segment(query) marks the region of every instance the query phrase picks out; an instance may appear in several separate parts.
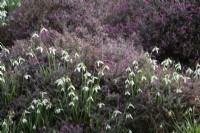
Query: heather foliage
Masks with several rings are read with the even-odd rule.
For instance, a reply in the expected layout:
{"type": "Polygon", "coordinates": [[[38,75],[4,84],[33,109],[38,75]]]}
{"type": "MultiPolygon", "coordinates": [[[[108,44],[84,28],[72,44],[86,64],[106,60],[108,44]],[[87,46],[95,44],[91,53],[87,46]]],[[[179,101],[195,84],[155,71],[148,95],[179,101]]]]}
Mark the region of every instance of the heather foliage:
{"type": "Polygon", "coordinates": [[[154,46],[160,47],[160,54],[156,59],[162,60],[168,57],[172,58],[184,64],[188,64],[192,65],[194,61],[199,61],[199,48],[198,46],[200,42],[199,35],[199,24],[200,18],[199,14],[200,10],[199,5],[199,1],[137,1],[133,1],[121,0],[110,9],[110,14],[105,18],[104,23],[106,24],[105,31],[112,37],[122,36],[129,37],[136,32],[138,33],[142,43],[138,44],[143,46],[145,50],[151,51],[154,46]]]}
{"type": "Polygon", "coordinates": [[[13,11],[8,13],[6,24],[0,28],[0,72],[0,133],[10,133],[23,132],[38,133],[49,132],[72,133],[94,133],[98,132],[105,133],[130,133],[134,132],[141,133],[148,132],[146,133],[174,132],[178,133],[191,132],[199,132],[200,115],[200,102],[199,98],[200,80],[200,65],[198,61],[199,56],[197,44],[199,40],[198,25],[198,1],[149,1],[145,0],[139,1],[122,0],[114,1],[101,0],[97,1],[91,0],[53,0],[49,1],[43,0],[23,0],[20,7],[13,11]],[[195,61],[192,68],[188,67],[190,61],[195,61]],[[183,31],[179,28],[184,26],[183,31]],[[194,52],[189,52],[192,48],[194,52]],[[183,46],[187,43],[187,47],[183,46]]]}

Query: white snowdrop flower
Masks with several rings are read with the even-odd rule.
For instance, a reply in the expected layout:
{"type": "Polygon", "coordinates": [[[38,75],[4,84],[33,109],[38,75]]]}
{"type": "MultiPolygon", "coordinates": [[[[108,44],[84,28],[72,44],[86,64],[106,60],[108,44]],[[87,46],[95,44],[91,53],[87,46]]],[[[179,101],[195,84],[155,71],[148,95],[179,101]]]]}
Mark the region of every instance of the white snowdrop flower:
{"type": "Polygon", "coordinates": [[[87,80],[88,77],[91,77],[91,73],[87,72],[84,74],[84,76],[87,80]]]}
{"type": "Polygon", "coordinates": [[[50,54],[55,55],[56,49],[52,47],[49,48],[50,54]]]}
{"type": "Polygon", "coordinates": [[[155,46],[152,51],[153,53],[155,50],[158,55],[159,48],[156,46],[155,46]]]}
{"type": "Polygon", "coordinates": [[[23,76],[25,77],[24,78],[27,80],[31,78],[31,76],[27,74],[23,76]]]}
{"type": "Polygon", "coordinates": [[[5,82],[4,78],[0,78],[0,81],[5,83],[5,82]]]}
{"type": "Polygon", "coordinates": [[[165,59],[161,64],[162,65],[166,67],[167,67],[172,64],[172,60],[168,58],[169,59],[165,59]]]}
{"type": "Polygon", "coordinates": [[[27,53],[26,55],[31,57],[32,59],[34,56],[35,55],[31,52],[27,53]]]}
{"type": "Polygon", "coordinates": [[[129,66],[126,70],[126,72],[131,72],[131,68],[129,66]]]}
{"type": "Polygon", "coordinates": [[[34,126],[33,124],[33,130],[37,129],[36,128],[35,124],[34,126]]]}
{"type": "Polygon", "coordinates": [[[135,74],[132,70],[129,74],[129,76],[135,76],[135,74]]]}
{"type": "Polygon", "coordinates": [[[68,88],[68,90],[73,89],[71,90],[75,90],[75,87],[71,84],[68,88]]]}
{"type": "Polygon", "coordinates": [[[69,96],[73,96],[74,98],[75,94],[73,91],[72,91],[67,95],[69,96]]]}
{"type": "Polygon", "coordinates": [[[130,82],[131,87],[132,86],[134,85],[134,81],[132,79],[130,82]]]}
{"type": "Polygon", "coordinates": [[[31,109],[34,110],[36,108],[32,105],[27,109],[31,109]]]}
{"type": "Polygon", "coordinates": [[[104,64],[104,62],[100,60],[99,60],[96,62],[98,67],[101,67],[99,66],[104,64]]]}
{"type": "Polygon", "coordinates": [[[130,96],[130,92],[128,91],[126,91],[125,94],[126,96],[130,96]]]}
{"type": "Polygon", "coordinates": [[[103,103],[98,103],[98,107],[101,108],[103,108],[101,107],[106,105],[103,103]]]}
{"type": "Polygon", "coordinates": [[[194,71],[190,68],[189,67],[186,71],[186,75],[187,74],[191,75],[193,72],[194,71]]]}
{"type": "Polygon", "coordinates": [[[142,90],[139,88],[137,91],[137,93],[142,93],[142,90]]]}
{"type": "Polygon", "coordinates": [[[19,64],[20,64],[26,60],[20,57],[19,58],[18,60],[19,64]]]}
{"type": "Polygon", "coordinates": [[[89,87],[85,86],[82,88],[82,90],[87,92],[88,90],[89,92],[89,87]]]}
{"type": "Polygon", "coordinates": [[[24,117],[22,120],[22,123],[27,123],[27,121],[24,117]]]}
{"type": "Polygon", "coordinates": [[[183,75],[178,74],[177,72],[173,72],[173,78],[176,82],[180,82],[179,81],[182,76],[183,75]]]}
{"type": "Polygon", "coordinates": [[[75,57],[76,59],[80,57],[78,53],[75,53],[75,57]]]}
{"type": "Polygon", "coordinates": [[[30,114],[30,112],[26,110],[25,111],[24,113],[26,114],[30,114]]]}
{"type": "Polygon", "coordinates": [[[19,64],[17,60],[14,60],[12,63],[13,66],[19,66],[19,64]]]}
{"type": "Polygon", "coordinates": [[[48,32],[48,30],[47,29],[43,27],[40,31],[40,33],[44,32],[48,32]]]}
{"type": "Polygon", "coordinates": [[[46,110],[51,109],[52,105],[50,102],[48,105],[47,103],[46,110]]]}
{"type": "Polygon", "coordinates": [[[109,130],[111,129],[111,126],[108,124],[106,124],[106,128],[104,129],[109,130]]]}
{"type": "Polygon", "coordinates": [[[74,101],[78,101],[79,97],[78,99],[78,96],[74,96],[73,99],[74,101]]]}
{"type": "Polygon", "coordinates": [[[192,79],[189,77],[182,77],[182,78],[184,81],[184,83],[188,82],[186,81],[192,79]]]}
{"type": "Polygon", "coordinates": [[[175,65],[175,70],[178,70],[176,71],[181,70],[181,66],[180,62],[175,65]]]}
{"type": "Polygon", "coordinates": [[[138,70],[137,72],[138,74],[142,73],[142,70],[138,70]]]}
{"type": "Polygon", "coordinates": [[[160,92],[158,92],[157,91],[156,96],[160,97],[160,92]]]}
{"type": "Polygon", "coordinates": [[[129,128],[128,133],[132,133],[132,132],[129,128]]]}
{"type": "Polygon", "coordinates": [[[69,56],[68,54],[63,56],[62,55],[61,60],[67,61],[66,62],[70,61],[70,55],[69,56]]]}
{"type": "Polygon", "coordinates": [[[125,84],[130,84],[129,80],[127,78],[125,81],[125,84]]]}
{"type": "Polygon", "coordinates": [[[40,110],[38,108],[36,112],[38,114],[40,114],[40,110]]]}
{"type": "Polygon", "coordinates": [[[63,86],[64,84],[64,82],[62,78],[59,79],[54,82],[58,85],[56,86],[63,86]]]}
{"type": "Polygon", "coordinates": [[[41,47],[37,47],[36,50],[40,51],[42,54],[43,50],[43,47],[39,46],[41,47]]]}
{"type": "Polygon", "coordinates": [[[165,83],[167,86],[170,82],[171,84],[170,75],[169,74],[166,74],[164,78],[162,79],[165,83]]]}
{"type": "Polygon", "coordinates": [[[119,114],[123,114],[118,110],[116,110],[114,111],[112,116],[115,117],[119,114]]]}
{"type": "Polygon", "coordinates": [[[157,80],[158,80],[158,77],[156,75],[152,75],[151,78],[151,83],[152,83],[157,80]]]}
{"type": "Polygon", "coordinates": [[[190,112],[194,111],[193,110],[191,107],[187,110],[190,112]]]}
{"type": "Polygon", "coordinates": [[[138,61],[133,61],[132,65],[135,66],[135,65],[138,66],[138,61]]]}
{"type": "Polygon", "coordinates": [[[2,124],[3,127],[7,127],[7,123],[4,121],[2,124]]]}
{"type": "Polygon", "coordinates": [[[89,101],[94,102],[93,98],[92,97],[91,95],[87,100],[89,103],[89,101]]]}
{"type": "Polygon", "coordinates": [[[93,84],[94,82],[94,81],[90,79],[88,80],[87,81],[87,85],[91,84],[89,83],[93,84]]]}
{"type": "Polygon", "coordinates": [[[3,74],[0,70],[0,75],[3,76],[3,74]]]}
{"type": "Polygon", "coordinates": [[[7,5],[6,1],[2,1],[4,2],[0,3],[0,8],[4,8],[6,5],[7,7],[7,5]]]}
{"type": "Polygon", "coordinates": [[[146,58],[149,58],[150,56],[148,52],[145,53],[146,58]]]}
{"type": "Polygon", "coordinates": [[[98,85],[93,88],[93,90],[97,93],[100,89],[101,91],[101,87],[98,85]]]}
{"type": "Polygon", "coordinates": [[[79,63],[76,68],[75,71],[81,72],[79,71],[83,70],[81,71],[86,71],[86,67],[84,63],[79,63]]]}
{"type": "Polygon", "coordinates": [[[103,70],[105,70],[109,71],[110,69],[106,64],[103,68],[103,70]]]}
{"type": "Polygon", "coordinates": [[[75,106],[74,102],[70,102],[69,105],[70,106],[75,106]]]}
{"type": "Polygon", "coordinates": [[[62,56],[69,55],[67,51],[63,50],[62,51],[62,56]]]}
{"type": "Polygon", "coordinates": [[[43,99],[42,103],[45,107],[49,101],[47,100],[49,99],[43,99]]]}
{"type": "Polygon", "coordinates": [[[39,38],[39,35],[36,33],[35,32],[32,36],[32,38],[39,38]]]}
{"type": "Polygon", "coordinates": [[[0,11],[0,19],[5,18],[7,13],[7,11],[0,11]]]}
{"type": "Polygon", "coordinates": [[[4,71],[6,70],[4,65],[1,65],[0,68],[3,72],[4,71]]]}
{"type": "Polygon", "coordinates": [[[40,92],[40,94],[42,97],[43,99],[45,94],[46,96],[47,94],[47,92],[40,92]]]}
{"type": "Polygon", "coordinates": [[[102,70],[98,72],[99,77],[100,76],[104,76],[104,72],[102,70]]]}
{"type": "Polygon", "coordinates": [[[155,60],[150,60],[153,62],[151,62],[153,70],[154,70],[155,72],[156,68],[158,68],[157,61],[155,60]]]}
{"type": "Polygon", "coordinates": [[[129,113],[126,114],[126,119],[133,119],[132,115],[129,113]]]}
{"type": "Polygon", "coordinates": [[[147,80],[145,76],[142,76],[141,80],[144,81],[146,81],[147,80]]]}
{"type": "Polygon", "coordinates": [[[63,110],[59,108],[57,108],[56,110],[55,108],[55,113],[58,114],[63,110]]]}
{"type": "Polygon", "coordinates": [[[182,90],[179,88],[178,88],[174,91],[177,93],[182,93],[182,90]]]}
{"type": "Polygon", "coordinates": [[[132,105],[134,104],[129,103],[129,104],[127,108],[127,109],[131,108],[134,109],[136,108],[132,105]]]}

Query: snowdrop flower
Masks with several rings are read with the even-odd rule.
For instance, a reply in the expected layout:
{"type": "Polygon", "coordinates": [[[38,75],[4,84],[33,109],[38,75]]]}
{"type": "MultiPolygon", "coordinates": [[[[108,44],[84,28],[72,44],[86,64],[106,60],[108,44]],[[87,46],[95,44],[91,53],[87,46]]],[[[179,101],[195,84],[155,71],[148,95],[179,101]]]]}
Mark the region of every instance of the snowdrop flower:
{"type": "Polygon", "coordinates": [[[31,109],[34,110],[36,108],[32,105],[27,109],[31,109]]]}
{"type": "Polygon", "coordinates": [[[181,64],[179,63],[178,62],[175,66],[175,70],[178,70],[176,71],[181,70],[181,64]]]}
{"type": "Polygon", "coordinates": [[[2,78],[0,78],[0,82],[1,81],[5,83],[5,80],[2,78]]]}
{"type": "Polygon", "coordinates": [[[70,102],[69,105],[70,106],[75,106],[74,102],[70,102]]]}
{"type": "Polygon", "coordinates": [[[185,81],[183,82],[186,83],[188,79],[189,81],[190,77],[183,77],[181,78],[185,81]]]}
{"type": "Polygon", "coordinates": [[[27,121],[24,117],[22,120],[22,123],[27,123],[27,121]]]}
{"type": "Polygon", "coordinates": [[[98,107],[101,108],[103,108],[101,107],[106,105],[103,103],[98,103],[98,107]]]}
{"type": "Polygon", "coordinates": [[[92,97],[91,95],[87,100],[89,102],[90,101],[94,102],[93,98],[92,97]]]}
{"type": "Polygon", "coordinates": [[[86,78],[91,77],[91,73],[87,72],[84,74],[85,79],[88,79],[86,78]]]}
{"type": "Polygon", "coordinates": [[[6,1],[2,1],[4,2],[0,3],[0,8],[4,8],[6,5],[7,7],[7,5],[6,1]]]}
{"type": "Polygon", "coordinates": [[[36,33],[35,32],[32,36],[32,38],[39,38],[39,35],[36,33]]]}
{"type": "Polygon", "coordinates": [[[129,76],[135,76],[135,74],[132,70],[129,74],[129,76]]]}
{"type": "Polygon", "coordinates": [[[128,133],[132,133],[132,132],[129,128],[128,133]]]}
{"type": "Polygon", "coordinates": [[[166,67],[168,67],[171,63],[172,65],[172,60],[168,58],[169,59],[166,59],[160,64],[166,67]]]}
{"type": "Polygon", "coordinates": [[[137,91],[137,93],[141,93],[143,91],[139,88],[137,91]]]}
{"type": "Polygon", "coordinates": [[[36,128],[35,124],[34,126],[33,124],[33,130],[37,129],[36,128]]]}
{"type": "Polygon", "coordinates": [[[145,76],[142,76],[141,80],[144,81],[146,81],[147,80],[145,76]]]}
{"type": "Polygon", "coordinates": [[[27,80],[31,78],[31,76],[27,74],[23,77],[27,80]]]}
{"type": "Polygon", "coordinates": [[[75,90],[75,87],[71,84],[68,88],[68,90],[73,89],[71,90],[75,90]]]}
{"type": "Polygon", "coordinates": [[[31,57],[32,59],[34,56],[32,52],[27,53],[26,55],[31,57]]]}
{"type": "Polygon", "coordinates": [[[127,109],[131,108],[134,109],[136,108],[132,105],[134,104],[129,103],[129,104],[127,108],[127,109]]]}
{"type": "Polygon", "coordinates": [[[63,110],[59,108],[57,108],[56,110],[55,108],[55,113],[58,114],[63,110]]]}
{"type": "Polygon", "coordinates": [[[75,71],[76,71],[80,72],[81,70],[86,71],[86,67],[84,63],[79,63],[76,68],[75,71]]]}
{"type": "Polygon", "coordinates": [[[152,83],[157,80],[158,80],[157,76],[156,75],[152,75],[151,78],[151,83],[152,83]]]}
{"type": "Polygon", "coordinates": [[[118,114],[122,114],[119,110],[115,110],[113,113],[113,117],[116,117],[118,114]]]}
{"type": "MultiPolygon", "coordinates": [[[[3,71],[5,71],[6,70],[4,65],[0,65],[0,69],[3,71]]],[[[0,61],[0,63],[1,63],[1,62],[0,61]]]]}
{"type": "Polygon", "coordinates": [[[174,91],[177,93],[182,93],[182,90],[178,88],[174,91]]]}
{"type": "Polygon", "coordinates": [[[87,92],[88,90],[89,92],[89,87],[85,86],[82,88],[82,90],[87,92]]]}
{"type": "Polygon", "coordinates": [[[99,66],[104,64],[104,62],[100,60],[96,62],[98,67],[101,67],[99,66]]]}
{"type": "Polygon", "coordinates": [[[54,82],[58,85],[56,86],[61,86],[59,85],[63,86],[65,81],[64,82],[63,78],[61,78],[57,80],[54,82]]]}
{"type": "Polygon", "coordinates": [[[132,65],[133,63],[133,66],[136,66],[134,65],[138,66],[138,61],[133,61],[132,65]]]}
{"type": "Polygon", "coordinates": [[[106,124],[106,130],[110,130],[111,128],[112,127],[108,124],[106,124]]]}
{"type": "Polygon", "coordinates": [[[126,70],[126,72],[131,72],[131,68],[129,66],[126,70]]]}
{"type": "Polygon", "coordinates": [[[171,81],[169,78],[170,78],[170,75],[168,74],[166,75],[165,76],[162,80],[166,82],[165,83],[166,85],[172,82],[171,81]]]}
{"type": "Polygon", "coordinates": [[[157,91],[156,96],[160,97],[160,92],[158,92],[157,91]]]}
{"type": "Polygon", "coordinates": [[[48,30],[47,29],[43,27],[40,31],[40,33],[44,32],[48,32],[48,30]]]}
{"type": "Polygon", "coordinates": [[[101,88],[98,84],[98,86],[96,86],[92,89],[97,93],[100,89],[101,91],[101,88]]]}
{"type": "Polygon", "coordinates": [[[0,75],[3,76],[3,74],[0,70],[0,75]]]}
{"type": "Polygon", "coordinates": [[[128,91],[126,91],[125,94],[126,95],[130,96],[130,92],[128,91]]]}
{"type": "Polygon", "coordinates": [[[37,47],[36,50],[40,51],[42,54],[43,50],[43,47],[39,46],[41,47],[37,47]]]}
{"type": "Polygon", "coordinates": [[[109,71],[110,69],[106,64],[103,68],[103,70],[105,70],[109,71]]]}
{"type": "Polygon", "coordinates": [[[52,105],[50,102],[46,107],[46,110],[51,109],[52,105]]]}
{"type": "Polygon", "coordinates": [[[68,95],[69,97],[72,96],[73,96],[74,98],[75,94],[72,90],[68,95]]]}
{"type": "Polygon", "coordinates": [[[43,99],[42,103],[43,103],[44,106],[46,106],[49,101],[47,100],[49,99],[43,99]]]}
{"type": "Polygon", "coordinates": [[[187,74],[191,75],[193,72],[194,71],[190,68],[189,67],[186,71],[186,75],[187,74]]]}
{"type": "Polygon", "coordinates": [[[129,113],[126,114],[126,119],[133,119],[132,115],[129,113]]]}
{"type": "Polygon", "coordinates": [[[18,61],[20,65],[22,61],[23,62],[26,60],[20,57],[19,57],[18,61]]]}
{"type": "Polygon", "coordinates": [[[80,57],[78,53],[75,53],[75,58],[79,58],[80,57]]]}
{"type": "Polygon", "coordinates": [[[19,64],[17,60],[14,60],[12,63],[13,66],[19,66],[19,64]]]}
{"type": "Polygon", "coordinates": [[[132,86],[134,85],[134,81],[132,79],[130,82],[131,87],[132,86]]]}
{"type": "Polygon", "coordinates": [[[40,114],[40,110],[38,108],[36,112],[38,114],[40,114]]]}
{"type": "Polygon", "coordinates": [[[156,46],[155,46],[152,51],[153,53],[155,50],[158,55],[159,48],[156,46]]]}
{"type": "Polygon", "coordinates": [[[49,48],[50,54],[51,54],[55,55],[56,49],[52,47],[49,48]]]}
{"type": "Polygon", "coordinates": [[[79,97],[78,99],[78,96],[74,96],[73,99],[74,101],[78,101],[79,97]]]}

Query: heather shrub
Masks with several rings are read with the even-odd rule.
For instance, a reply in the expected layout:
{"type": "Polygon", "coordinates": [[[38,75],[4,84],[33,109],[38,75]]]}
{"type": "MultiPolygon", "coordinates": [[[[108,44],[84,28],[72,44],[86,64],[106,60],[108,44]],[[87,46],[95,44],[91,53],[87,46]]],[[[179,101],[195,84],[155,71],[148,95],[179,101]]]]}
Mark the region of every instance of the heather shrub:
{"type": "Polygon", "coordinates": [[[110,11],[104,20],[105,27],[105,31],[112,37],[122,36],[127,37],[131,37],[132,34],[136,32],[140,37],[140,41],[139,45],[142,45],[145,50],[151,51],[155,45],[160,48],[160,54],[156,57],[161,61],[168,57],[172,58],[177,61],[179,61],[183,64],[195,66],[192,62],[199,61],[199,50],[198,46],[199,42],[199,24],[198,26],[199,18],[199,6],[198,1],[136,1],[131,1],[121,0],[111,7],[110,11]]]}

